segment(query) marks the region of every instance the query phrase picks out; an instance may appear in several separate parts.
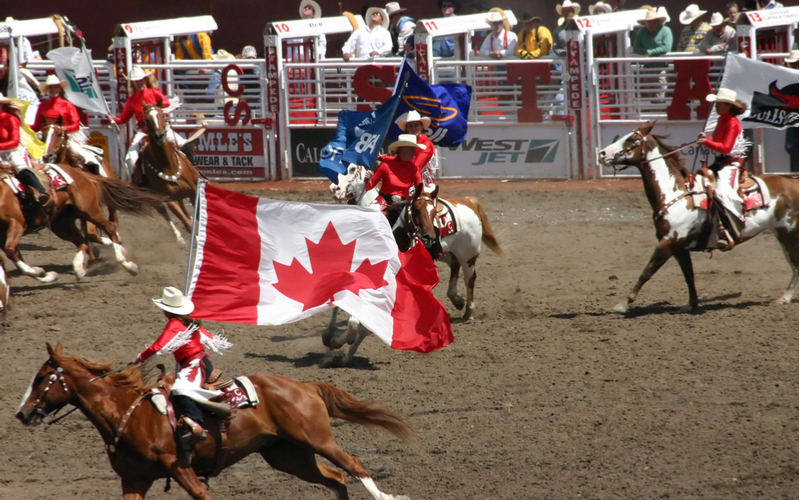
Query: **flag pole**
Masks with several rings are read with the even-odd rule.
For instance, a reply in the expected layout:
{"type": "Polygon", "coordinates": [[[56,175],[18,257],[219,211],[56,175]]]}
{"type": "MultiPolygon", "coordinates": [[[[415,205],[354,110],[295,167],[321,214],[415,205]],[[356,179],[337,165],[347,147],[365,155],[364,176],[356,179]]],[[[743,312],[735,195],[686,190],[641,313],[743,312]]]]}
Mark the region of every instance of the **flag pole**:
{"type": "Polygon", "coordinates": [[[198,177],[197,184],[192,223],[192,230],[190,236],[190,242],[188,256],[186,280],[185,279],[184,296],[188,296],[189,286],[192,275],[192,263],[196,240],[195,236],[197,231],[197,223],[199,211],[201,185],[208,182],[204,179],[198,177]]]}
{"type": "MultiPolygon", "coordinates": [[[[405,57],[401,64],[400,72],[403,79],[401,82],[399,77],[395,87],[395,91],[397,94],[397,99],[396,99],[391,113],[392,119],[388,121],[386,127],[380,135],[385,139],[391,126],[394,122],[394,116],[398,107],[404,92],[407,86],[407,82],[410,77],[410,72],[403,72],[403,67],[405,64],[409,64],[405,57]]],[[[409,66],[409,70],[413,72],[413,69],[409,66]]],[[[369,167],[370,169],[375,165],[369,167]]]]}

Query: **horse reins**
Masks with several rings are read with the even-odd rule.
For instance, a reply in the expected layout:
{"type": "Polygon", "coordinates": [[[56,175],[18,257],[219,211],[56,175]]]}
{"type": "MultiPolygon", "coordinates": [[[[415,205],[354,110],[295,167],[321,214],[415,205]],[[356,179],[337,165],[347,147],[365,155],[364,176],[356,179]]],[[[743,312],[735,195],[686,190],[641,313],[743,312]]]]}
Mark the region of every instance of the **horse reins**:
{"type": "MultiPolygon", "coordinates": [[[[637,148],[645,143],[646,137],[638,129],[632,134],[636,139],[632,145],[627,148],[620,151],[613,156],[612,161],[615,162],[621,157],[637,148]]],[[[683,144],[679,147],[669,152],[655,158],[642,160],[642,163],[647,163],[670,156],[678,152],[697,144],[697,141],[693,141],[688,143],[683,144]]]]}

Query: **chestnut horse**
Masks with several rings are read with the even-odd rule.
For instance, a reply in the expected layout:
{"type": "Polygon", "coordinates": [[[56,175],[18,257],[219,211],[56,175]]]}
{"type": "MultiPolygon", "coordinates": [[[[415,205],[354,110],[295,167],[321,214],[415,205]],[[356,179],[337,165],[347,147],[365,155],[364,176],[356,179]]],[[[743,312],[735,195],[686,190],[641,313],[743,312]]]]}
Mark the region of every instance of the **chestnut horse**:
{"type": "MultiPolygon", "coordinates": [[[[194,207],[198,181],[201,176],[189,159],[177,147],[174,142],[167,137],[166,121],[159,100],[158,104],[144,104],[145,126],[147,133],[147,140],[142,142],[142,150],[138,175],[134,175],[134,184],[141,187],[146,187],[167,197],[166,205],[179,219],[191,235],[192,229],[192,216],[186,210],[183,200],[188,198],[194,207]]],[[[170,219],[166,210],[162,207],[159,212],[169,224],[179,243],[184,243],[183,237],[170,219]]]]}
{"type": "Polygon", "coordinates": [[[85,276],[84,260],[90,248],[88,238],[76,225],[76,221],[89,222],[105,231],[111,239],[117,261],[132,275],[138,274],[138,266],[126,258],[126,251],[121,245],[117,235],[118,225],[105,218],[100,206],[100,199],[111,208],[136,215],[150,215],[154,208],[163,205],[163,198],[149,192],[131,187],[119,180],[100,177],[66,165],[58,165],[73,181],[66,189],[53,192],[50,203],[43,208],[35,204],[23,204],[5,181],[0,181],[0,239],[7,257],[13,261],[21,273],[46,283],[56,281],[56,272],[45,272],[41,267],[32,267],[25,263],[18,246],[23,235],[47,227],[57,236],[76,245],[78,251],[73,260],[73,268],[78,279],[85,276]]]}
{"type": "MultiPolygon", "coordinates": [[[[681,267],[689,292],[689,303],[681,308],[681,312],[697,311],[698,301],[690,252],[706,250],[698,241],[708,220],[708,211],[694,206],[688,182],[690,174],[683,168],[681,161],[672,156],[663,157],[673,149],[664,145],[659,137],[651,134],[654,123],[648,122],[599,152],[599,160],[606,166],[636,166],[640,171],[646,195],[653,209],[658,244],[647,265],[625,301],[620,302],[614,310],[624,314],[642,287],[661,267],[673,255],[681,267]]],[[[741,234],[743,241],[749,240],[764,230],[770,229],[774,232],[792,269],[792,277],[786,292],[772,303],[787,303],[791,301],[798,287],[798,180],[778,175],[759,176],[767,187],[772,201],[768,206],[745,211],[745,222],[741,234]]]]}
{"type": "MultiPolygon", "coordinates": [[[[129,366],[116,373],[110,372],[110,364],[65,355],[60,343],[54,348],[47,344],[49,358],[36,373],[15,416],[25,425],[34,425],[69,403],[81,410],[102,435],[113,470],[121,477],[123,496],[126,500],[142,499],[158,478],[173,478],[195,499],[210,499],[210,495],[197,476],[207,477],[219,471],[215,456],[220,437],[217,417],[209,415],[205,423],[209,437],[197,445],[189,465],[179,456],[169,418],[158,411],[153,404],[140,399],[149,387],[143,382],[141,366],[129,366]]],[[[258,392],[258,406],[238,409],[228,424],[228,445],[222,466],[227,468],[253,453],[259,453],[274,468],[309,482],[323,485],[333,490],[337,499],[348,499],[345,474],[316,461],[315,455],[320,455],[360,480],[375,500],[405,499],[381,492],[359,460],[344,452],[333,439],[329,418],[339,418],[357,424],[383,429],[412,444],[417,438],[415,432],[396,415],[379,407],[373,401],[361,401],[345,391],[325,382],[303,383],[274,375],[258,374],[249,377],[258,392]]]]}

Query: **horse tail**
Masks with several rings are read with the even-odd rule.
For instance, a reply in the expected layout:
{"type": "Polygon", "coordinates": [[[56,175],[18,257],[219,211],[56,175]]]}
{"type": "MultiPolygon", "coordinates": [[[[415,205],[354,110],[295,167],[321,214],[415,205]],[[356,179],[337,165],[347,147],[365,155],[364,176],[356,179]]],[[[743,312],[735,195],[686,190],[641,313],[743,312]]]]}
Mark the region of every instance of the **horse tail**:
{"type": "Polygon", "coordinates": [[[160,208],[165,201],[165,197],[154,192],[132,186],[118,179],[112,178],[105,178],[100,176],[92,175],[91,180],[98,189],[98,193],[102,202],[112,209],[138,216],[151,216],[155,217],[157,214],[156,209],[160,208]]]}
{"type": "Polygon", "coordinates": [[[481,241],[489,247],[492,251],[498,255],[505,255],[492,229],[481,202],[477,198],[469,197],[468,198],[474,205],[481,222],[482,228],[482,232],[481,241]]]}
{"type": "Polygon", "coordinates": [[[376,401],[361,401],[351,394],[331,384],[323,382],[314,382],[305,384],[316,391],[323,401],[331,418],[338,418],[353,423],[366,426],[382,428],[406,443],[414,445],[419,444],[419,437],[414,430],[397,415],[385,409],[378,407],[376,401]]]}

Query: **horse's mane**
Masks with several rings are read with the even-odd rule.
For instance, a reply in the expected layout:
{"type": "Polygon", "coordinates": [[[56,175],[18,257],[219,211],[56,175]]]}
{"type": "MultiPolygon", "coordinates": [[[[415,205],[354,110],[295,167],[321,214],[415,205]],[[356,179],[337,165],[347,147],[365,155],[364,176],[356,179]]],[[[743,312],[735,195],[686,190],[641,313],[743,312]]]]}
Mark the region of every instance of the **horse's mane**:
{"type": "MultiPolygon", "coordinates": [[[[120,372],[105,377],[105,380],[115,386],[141,392],[157,387],[158,383],[148,382],[155,367],[147,367],[143,365],[132,365],[125,368],[120,372]]],[[[63,359],[73,361],[81,365],[94,374],[99,375],[112,371],[112,362],[101,362],[87,358],[62,355],[63,359]]]]}
{"type": "MultiPolygon", "coordinates": [[[[663,158],[667,164],[680,172],[684,178],[688,178],[689,174],[688,170],[685,167],[685,161],[678,155],[674,154],[663,158]]],[[[668,152],[678,149],[678,148],[665,144],[664,140],[670,137],[667,135],[663,135],[649,134],[663,150],[664,149],[668,152]]]]}

